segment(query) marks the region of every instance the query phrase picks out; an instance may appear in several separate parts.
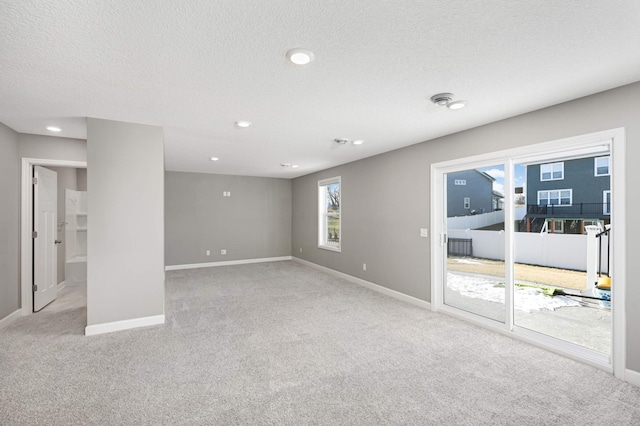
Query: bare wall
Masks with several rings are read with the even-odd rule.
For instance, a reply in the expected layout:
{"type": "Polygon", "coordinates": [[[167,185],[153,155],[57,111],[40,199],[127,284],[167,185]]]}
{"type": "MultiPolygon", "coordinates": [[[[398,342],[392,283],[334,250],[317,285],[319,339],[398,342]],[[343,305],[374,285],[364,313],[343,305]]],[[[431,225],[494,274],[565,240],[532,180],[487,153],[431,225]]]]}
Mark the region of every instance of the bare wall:
{"type": "MultiPolygon", "coordinates": [[[[293,185],[292,249],[295,255],[307,260],[425,300],[430,302],[430,255],[428,240],[418,238],[418,228],[429,225],[430,181],[429,170],[432,163],[622,127],[626,129],[627,153],[626,157],[627,205],[627,277],[633,277],[633,260],[640,257],[640,224],[631,213],[640,210],[640,198],[634,184],[640,181],[640,168],[634,164],[640,158],[640,82],[630,85],[444,137],[295,179],[293,185]],[[318,179],[342,175],[343,193],[343,253],[334,253],[317,248],[317,210],[316,187],[318,179]],[[362,263],[367,263],[367,271],[362,271],[362,263]]],[[[627,322],[627,368],[640,372],[640,311],[634,307],[640,305],[640,288],[630,281],[627,286],[626,314],[627,322]]]]}
{"type": "Polygon", "coordinates": [[[164,163],[163,130],[159,127],[87,118],[88,187],[90,191],[88,196],[87,287],[87,322],[88,326],[159,316],[164,314],[164,163]]]}
{"type": "Polygon", "coordinates": [[[20,206],[19,189],[20,185],[18,133],[0,123],[0,201],[0,251],[0,321],[20,308],[19,257],[19,212],[20,206]]]}
{"type": "Polygon", "coordinates": [[[87,156],[86,140],[28,134],[19,134],[19,150],[21,158],[29,158],[48,159],[86,162],[87,156]]]}
{"type": "Polygon", "coordinates": [[[291,256],[291,180],[283,179],[176,172],[165,172],[165,259],[167,265],[178,265],[287,256],[291,256]],[[222,196],[224,192],[231,193],[229,197],[222,196]],[[226,255],[221,254],[222,249],[226,250],[226,255]],[[211,255],[206,255],[208,249],[211,255]]]}

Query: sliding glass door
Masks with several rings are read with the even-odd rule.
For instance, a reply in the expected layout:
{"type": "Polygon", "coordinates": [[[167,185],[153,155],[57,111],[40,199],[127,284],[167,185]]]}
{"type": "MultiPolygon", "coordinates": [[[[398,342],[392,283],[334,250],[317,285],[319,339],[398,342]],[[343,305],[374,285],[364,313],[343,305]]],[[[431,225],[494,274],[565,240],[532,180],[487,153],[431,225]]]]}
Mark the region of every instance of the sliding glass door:
{"type": "Polygon", "coordinates": [[[611,369],[613,358],[613,314],[611,241],[618,225],[611,220],[616,208],[611,176],[614,172],[611,154],[612,139],[593,143],[558,145],[545,144],[539,152],[528,151],[526,155],[510,152],[506,155],[486,156],[436,165],[431,169],[437,199],[432,208],[437,239],[433,244],[436,269],[432,277],[436,282],[432,288],[435,308],[517,334],[524,338],[611,369]]]}
{"type": "Polygon", "coordinates": [[[606,150],[601,152],[581,153],[562,153],[552,157],[523,159],[514,166],[525,187],[514,209],[514,217],[517,221],[513,240],[515,281],[514,286],[514,325],[607,355],[611,355],[612,341],[612,329],[609,270],[609,235],[611,231],[610,199],[611,183],[610,152],[606,150]]]}
{"type": "Polygon", "coordinates": [[[504,219],[504,197],[495,177],[504,177],[504,165],[496,165],[488,167],[468,169],[446,173],[444,179],[446,199],[444,204],[447,234],[445,271],[444,304],[500,322],[505,323],[505,304],[504,219]]]}

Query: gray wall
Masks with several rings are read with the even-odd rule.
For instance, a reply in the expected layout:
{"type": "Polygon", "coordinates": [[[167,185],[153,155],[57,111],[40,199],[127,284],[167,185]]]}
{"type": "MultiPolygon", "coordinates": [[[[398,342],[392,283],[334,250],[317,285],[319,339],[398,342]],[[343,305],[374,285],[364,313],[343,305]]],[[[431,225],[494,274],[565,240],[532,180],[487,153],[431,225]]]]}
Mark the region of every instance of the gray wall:
{"type": "Polygon", "coordinates": [[[167,265],[176,265],[287,256],[291,256],[291,180],[283,179],[234,176],[196,173],[166,172],[165,177],[165,259],[167,265]],[[224,197],[222,192],[231,192],[231,197],[224,197]],[[226,249],[227,255],[221,255],[221,249],[226,249]],[[206,257],[206,250],[210,250],[211,255],[206,257]]]}
{"type": "Polygon", "coordinates": [[[0,123],[0,201],[0,250],[0,320],[14,312],[20,308],[19,257],[19,214],[20,206],[19,189],[20,185],[18,133],[0,123]]]}
{"type": "Polygon", "coordinates": [[[87,125],[88,186],[90,190],[88,197],[87,326],[164,314],[164,165],[163,130],[159,127],[134,124],[88,118],[87,125]]]}
{"type": "Polygon", "coordinates": [[[84,140],[27,134],[19,134],[19,142],[20,158],[27,158],[50,159],[60,160],[85,162],[87,158],[86,141],[84,140]]]}
{"type": "Polygon", "coordinates": [[[414,146],[295,179],[293,185],[292,251],[294,256],[334,269],[424,300],[429,300],[429,254],[428,239],[419,237],[419,229],[429,227],[429,164],[414,146]],[[317,180],[341,175],[341,253],[317,248],[318,238],[317,180]],[[367,264],[367,270],[363,271],[362,264],[367,264]]]}
{"type": "Polygon", "coordinates": [[[77,171],[77,190],[80,191],[87,191],[87,170],[88,169],[85,168],[81,169],[76,169],[77,171]]]}
{"type": "MultiPolygon", "coordinates": [[[[635,187],[640,180],[640,168],[635,163],[640,160],[640,83],[630,85],[448,136],[381,155],[295,179],[293,183],[293,208],[292,245],[295,256],[384,286],[425,300],[430,301],[430,252],[427,239],[418,237],[418,228],[429,225],[430,176],[429,171],[431,163],[454,159],[620,127],[626,127],[627,153],[626,157],[627,203],[627,277],[634,277],[633,260],[640,257],[640,224],[632,213],[640,210],[640,198],[635,187]],[[317,179],[341,175],[343,184],[343,230],[342,253],[334,253],[316,248],[317,232],[316,191],[317,179]],[[389,199],[396,208],[380,212],[377,208],[380,199],[389,199]],[[362,271],[362,263],[367,263],[367,271],[362,271]]],[[[630,280],[627,286],[626,314],[627,322],[627,367],[640,372],[640,313],[640,288],[630,280]]]]}

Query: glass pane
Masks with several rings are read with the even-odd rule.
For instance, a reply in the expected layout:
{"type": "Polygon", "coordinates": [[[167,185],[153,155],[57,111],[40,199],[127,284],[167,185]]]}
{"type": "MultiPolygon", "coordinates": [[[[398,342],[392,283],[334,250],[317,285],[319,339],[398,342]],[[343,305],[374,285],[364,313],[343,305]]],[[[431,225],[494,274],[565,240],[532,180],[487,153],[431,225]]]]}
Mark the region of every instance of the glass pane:
{"type": "Polygon", "coordinates": [[[549,189],[555,182],[541,182],[540,173],[541,165],[533,161],[526,164],[516,164],[514,168],[515,193],[520,188],[523,201],[521,206],[515,205],[514,218],[516,222],[514,238],[514,324],[531,330],[606,354],[611,354],[611,305],[606,284],[611,282],[608,276],[608,235],[597,236],[609,223],[609,216],[586,207],[602,203],[604,192],[610,190],[610,176],[593,176],[594,157],[564,160],[564,179],[557,182],[557,189],[549,189]],[[548,201],[538,196],[541,187],[550,193],[548,201]],[[572,205],[572,207],[544,208],[546,202],[553,204],[572,205]]]}
{"type": "Polygon", "coordinates": [[[503,208],[504,167],[500,165],[478,169],[472,169],[446,174],[446,206],[447,251],[445,272],[444,303],[451,306],[501,322],[505,322],[504,214],[503,208]],[[455,185],[456,181],[466,180],[466,185],[455,185]]]}
{"type": "Polygon", "coordinates": [[[327,213],[340,213],[340,186],[337,182],[326,186],[327,194],[327,213]]]}
{"type": "Polygon", "coordinates": [[[331,245],[338,247],[340,242],[340,221],[339,216],[335,215],[326,215],[326,244],[331,245]]]}

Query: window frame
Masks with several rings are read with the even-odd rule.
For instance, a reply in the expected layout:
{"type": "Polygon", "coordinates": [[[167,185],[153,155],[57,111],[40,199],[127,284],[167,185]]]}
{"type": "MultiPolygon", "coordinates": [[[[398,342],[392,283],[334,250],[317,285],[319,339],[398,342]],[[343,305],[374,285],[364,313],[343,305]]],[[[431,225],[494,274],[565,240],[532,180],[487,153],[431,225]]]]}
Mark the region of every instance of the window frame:
{"type": "Polygon", "coordinates": [[[550,163],[540,164],[540,182],[545,181],[564,180],[564,162],[556,162],[550,163]],[[555,178],[553,177],[554,171],[554,166],[560,165],[560,169],[561,177],[555,178]],[[550,178],[546,179],[543,177],[544,173],[550,173],[550,178]],[[546,165],[550,169],[547,171],[543,171],[546,165]]]}
{"type": "Polygon", "coordinates": [[[341,219],[342,205],[342,191],[341,176],[338,176],[330,178],[324,179],[318,181],[318,248],[336,252],[341,252],[342,235],[342,223],[341,219]],[[340,191],[339,198],[339,211],[331,214],[327,212],[327,197],[326,192],[328,186],[337,183],[340,191]],[[327,233],[327,221],[330,216],[333,217],[337,217],[339,223],[338,230],[338,241],[337,245],[333,244],[329,244],[327,233]]]}
{"type": "Polygon", "coordinates": [[[606,176],[610,176],[611,168],[611,160],[610,155],[608,156],[594,157],[594,175],[595,177],[606,176]],[[602,174],[598,173],[598,160],[602,160],[604,159],[608,160],[607,161],[607,172],[602,174]]]}
{"type": "Polygon", "coordinates": [[[537,205],[540,206],[545,205],[543,206],[566,207],[572,206],[573,196],[572,189],[568,188],[569,189],[557,189],[537,190],[537,205]],[[561,199],[562,201],[561,192],[564,191],[569,191],[569,204],[562,204],[561,199]],[[541,201],[541,194],[546,192],[550,195],[545,199],[550,202],[542,205],[541,201]],[[551,204],[551,200],[557,198],[559,204],[551,204]],[[551,196],[553,192],[557,192],[557,197],[553,198],[551,196]]]}

